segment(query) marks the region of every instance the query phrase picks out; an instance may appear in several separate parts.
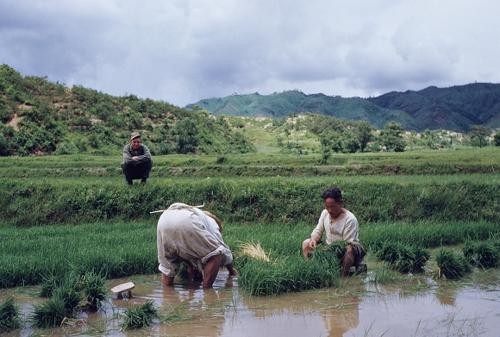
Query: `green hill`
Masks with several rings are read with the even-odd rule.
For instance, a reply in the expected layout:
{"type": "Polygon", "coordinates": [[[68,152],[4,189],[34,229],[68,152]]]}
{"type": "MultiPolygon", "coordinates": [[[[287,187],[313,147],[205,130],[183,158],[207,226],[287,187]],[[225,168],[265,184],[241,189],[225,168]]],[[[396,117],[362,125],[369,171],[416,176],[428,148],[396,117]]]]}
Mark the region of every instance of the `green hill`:
{"type": "Polygon", "coordinates": [[[204,111],[193,111],[180,108],[164,102],[138,98],[134,95],[119,97],[113,96],[80,86],[67,87],[58,83],[52,83],[44,78],[29,76],[23,76],[7,65],[0,65],[0,155],[20,155],[53,153],[60,154],[80,153],[115,154],[120,153],[123,146],[127,141],[131,131],[141,131],[144,140],[154,154],[185,153],[222,153],[255,151],[254,147],[242,133],[232,130],[224,119],[215,117],[204,111]]]}
{"type": "Polygon", "coordinates": [[[419,91],[391,92],[378,97],[369,99],[369,101],[382,107],[390,109],[397,109],[405,111],[418,121],[419,129],[450,129],[462,131],[468,131],[471,125],[482,125],[493,128],[500,128],[500,84],[480,83],[475,83],[459,86],[454,86],[447,88],[438,88],[433,86],[419,91]]]}
{"type": "Polygon", "coordinates": [[[464,132],[469,130],[472,125],[482,125],[490,127],[500,127],[500,84],[470,84],[468,85],[445,88],[430,87],[421,91],[391,92],[378,97],[365,99],[357,97],[347,98],[317,94],[307,95],[299,91],[288,91],[266,95],[261,95],[257,93],[246,95],[234,95],[221,98],[204,99],[194,104],[188,105],[188,109],[197,106],[217,115],[256,116],[281,117],[300,112],[313,112],[348,120],[364,120],[370,122],[375,128],[381,128],[389,121],[399,122],[406,129],[421,131],[427,129],[446,129],[464,132]]]}

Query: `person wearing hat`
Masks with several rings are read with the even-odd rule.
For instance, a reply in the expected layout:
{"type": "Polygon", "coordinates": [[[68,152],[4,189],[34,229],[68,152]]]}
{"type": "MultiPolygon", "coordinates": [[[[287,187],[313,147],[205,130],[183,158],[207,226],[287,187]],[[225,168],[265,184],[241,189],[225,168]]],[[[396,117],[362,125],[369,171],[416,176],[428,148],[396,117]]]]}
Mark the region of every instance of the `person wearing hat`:
{"type": "Polygon", "coordinates": [[[149,176],[150,171],[152,167],[152,161],[151,154],[147,146],[141,143],[141,135],[137,132],[132,132],[130,139],[130,143],[125,145],[123,149],[123,155],[122,170],[129,185],[133,185],[133,179],[141,179],[141,183],[145,183],[149,176]]]}

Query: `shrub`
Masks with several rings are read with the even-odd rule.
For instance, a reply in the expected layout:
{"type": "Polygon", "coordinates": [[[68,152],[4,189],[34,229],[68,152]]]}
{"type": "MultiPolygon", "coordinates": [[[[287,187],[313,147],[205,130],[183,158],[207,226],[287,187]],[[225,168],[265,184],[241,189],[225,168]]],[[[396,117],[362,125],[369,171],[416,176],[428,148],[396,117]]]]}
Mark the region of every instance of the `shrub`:
{"type": "Polygon", "coordinates": [[[444,276],[448,279],[458,279],[462,277],[466,274],[471,270],[469,264],[463,255],[451,250],[447,249],[440,249],[436,255],[436,261],[439,268],[439,274],[444,276]]]}
{"type": "Polygon", "coordinates": [[[0,304],[0,333],[7,332],[16,329],[20,327],[19,310],[15,303],[13,298],[9,297],[0,304]]]}

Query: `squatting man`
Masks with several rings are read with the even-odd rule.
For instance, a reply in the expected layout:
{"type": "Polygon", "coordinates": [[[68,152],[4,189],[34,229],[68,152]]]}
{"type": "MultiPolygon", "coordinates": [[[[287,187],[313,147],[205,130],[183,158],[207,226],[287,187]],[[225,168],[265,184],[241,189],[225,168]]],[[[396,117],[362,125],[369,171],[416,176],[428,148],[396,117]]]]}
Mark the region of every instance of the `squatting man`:
{"type": "Polygon", "coordinates": [[[310,254],[318,245],[321,241],[324,232],[326,235],[326,244],[329,245],[336,241],[343,240],[347,242],[346,251],[342,259],[342,276],[348,276],[352,266],[359,266],[364,256],[366,251],[359,241],[359,225],[357,220],[353,213],[344,208],[343,200],[341,190],[337,187],[333,187],[323,192],[322,196],[325,208],[321,214],[317,225],[312,232],[310,238],[303,241],[302,248],[303,255],[305,259],[309,258],[310,254]]]}

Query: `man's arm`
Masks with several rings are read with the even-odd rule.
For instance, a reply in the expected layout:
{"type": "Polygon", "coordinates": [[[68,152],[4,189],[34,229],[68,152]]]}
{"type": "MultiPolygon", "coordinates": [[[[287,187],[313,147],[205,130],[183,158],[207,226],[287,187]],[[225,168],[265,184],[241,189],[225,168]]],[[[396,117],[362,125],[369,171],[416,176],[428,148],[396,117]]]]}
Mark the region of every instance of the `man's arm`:
{"type": "Polygon", "coordinates": [[[129,150],[129,146],[128,144],[124,146],[122,154],[123,154],[123,163],[128,163],[132,161],[132,156],[130,154],[129,150]]]}
{"type": "Polygon", "coordinates": [[[344,240],[350,243],[353,242],[358,242],[358,237],[359,225],[356,218],[349,218],[346,222],[343,233],[343,240],[344,240]]]}
{"type": "Polygon", "coordinates": [[[144,162],[151,161],[151,154],[147,146],[146,145],[142,145],[142,146],[144,150],[144,155],[141,155],[136,157],[138,162],[144,162]]]}
{"type": "Polygon", "coordinates": [[[312,232],[310,238],[309,246],[314,249],[319,241],[320,241],[324,231],[324,219],[326,215],[327,210],[324,210],[321,214],[317,225],[312,232]]]}

